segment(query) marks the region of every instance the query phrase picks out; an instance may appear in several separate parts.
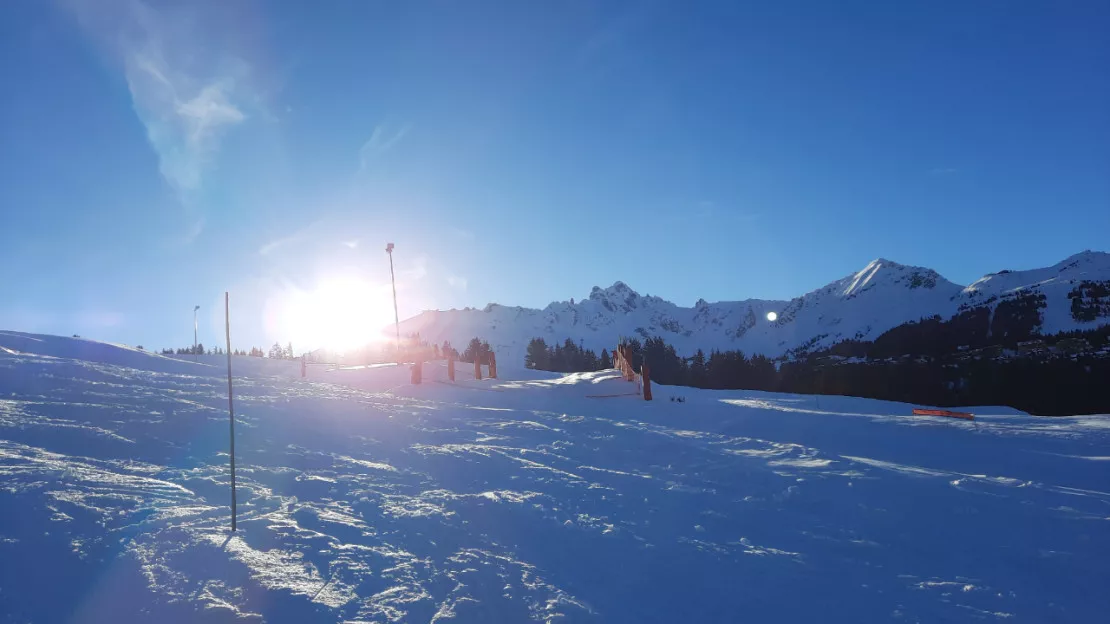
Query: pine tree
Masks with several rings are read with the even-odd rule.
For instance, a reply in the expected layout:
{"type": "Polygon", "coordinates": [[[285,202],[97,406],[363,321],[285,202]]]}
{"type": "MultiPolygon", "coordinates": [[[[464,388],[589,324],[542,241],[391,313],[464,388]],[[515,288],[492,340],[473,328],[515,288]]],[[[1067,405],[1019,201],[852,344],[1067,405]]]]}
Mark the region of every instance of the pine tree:
{"type": "Polygon", "coordinates": [[[592,350],[587,349],[582,352],[582,371],[593,371],[600,370],[599,360],[595,352],[592,350]]]}
{"type": "Polygon", "coordinates": [[[606,370],[612,368],[613,364],[607,349],[603,348],[600,356],[599,367],[600,370],[606,370]]]}
{"type": "Polygon", "coordinates": [[[485,363],[485,355],[490,351],[488,342],[484,342],[480,338],[476,337],[471,339],[461,357],[461,361],[472,363],[476,361],[485,363]]]}
{"type": "Polygon", "coordinates": [[[525,364],[526,368],[536,370],[549,370],[550,363],[548,357],[548,349],[546,343],[543,338],[533,338],[529,343],[526,350],[525,359],[525,364]]]}
{"type": "Polygon", "coordinates": [[[694,387],[703,388],[707,387],[708,378],[705,354],[701,349],[698,349],[695,354],[691,357],[689,366],[690,370],[690,382],[694,387]]]}

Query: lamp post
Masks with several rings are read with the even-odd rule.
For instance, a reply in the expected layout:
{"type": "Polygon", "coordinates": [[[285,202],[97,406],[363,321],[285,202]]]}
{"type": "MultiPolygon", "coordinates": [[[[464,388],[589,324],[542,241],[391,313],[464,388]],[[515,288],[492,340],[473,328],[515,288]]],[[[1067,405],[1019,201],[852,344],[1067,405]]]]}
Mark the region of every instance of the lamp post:
{"type": "Polygon", "coordinates": [[[395,316],[395,324],[397,345],[397,349],[400,350],[400,343],[399,320],[395,282],[394,269],[392,259],[392,252],[394,248],[394,243],[387,243],[386,251],[389,256],[392,288],[395,316]]]}
{"type": "Polygon", "coordinates": [[[197,361],[197,314],[196,314],[200,307],[198,304],[194,308],[194,348],[193,352],[194,356],[194,361],[197,361]]]}

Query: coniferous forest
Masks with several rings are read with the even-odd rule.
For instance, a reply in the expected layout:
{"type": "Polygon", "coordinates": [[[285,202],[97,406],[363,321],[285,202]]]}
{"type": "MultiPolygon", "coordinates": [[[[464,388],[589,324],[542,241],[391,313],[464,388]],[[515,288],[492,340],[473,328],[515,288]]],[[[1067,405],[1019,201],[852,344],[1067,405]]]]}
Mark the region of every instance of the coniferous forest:
{"type": "MultiPolygon", "coordinates": [[[[968,309],[947,321],[934,317],[896,327],[872,341],[844,341],[822,350],[798,353],[777,362],[758,354],[750,356],[740,351],[698,351],[684,358],[661,337],[627,340],[636,371],[646,360],[656,383],[712,389],[741,389],[799,393],[846,395],[939,406],[1004,405],[1039,415],[1065,415],[1110,413],[1110,325],[1094,330],[1040,336],[1028,319],[1036,313],[1041,302],[1031,297],[995,311],[993,317],[981,308],[968,309]]],[[[551,347],[541,338],[534,338],[528,346],[524,364],[529,368],[562,372],[591,371],[612,366],[606,349],[599,356],[569,340],[551,347]]]]}

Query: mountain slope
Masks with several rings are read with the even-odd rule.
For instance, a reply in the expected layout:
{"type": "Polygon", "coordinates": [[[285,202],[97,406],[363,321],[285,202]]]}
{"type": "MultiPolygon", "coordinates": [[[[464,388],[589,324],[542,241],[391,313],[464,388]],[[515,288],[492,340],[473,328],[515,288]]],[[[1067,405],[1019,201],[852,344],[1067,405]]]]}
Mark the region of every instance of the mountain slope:
{"type": "Polygon", "coordinates": [[[1023,296],[1044,294],[1045,306],[1040,310],[1042,335],[1096,327],[1110,322],[1110,315],[1103,314],[1090,321],[1077,320],[1072,313],[1072,294],[1084,282],[1104,284],[1110,281],[1110,253],[1086,251],[1074,255],[1050,267],[1020,271],[1003,271],[986,275],[962,290],[960,297],[961,305],[972,307],[979,305],[993,305],[994,301],[1023,296]]]}
{"type": "Polygon", "coordinates": [[[296,362],[234,356],[238,531],[230,532],[226,358],[200,356],[198,363],[159,357],[137,357],[121,347],[55,337],[0,333],[0,533],[0,621],[11,622],[297,623],[400,622],[807,622],[952,621],[1098,622],[1110,608],[1110,534],[1105,528],[1108,504],[1110,416],[1036,418],[1005,408],[973,408],[975,423],[911,415],[912,405],[856,398],[657,387],[657,400],[589,397],[626,392],[632,386],[612,370],[562,376],[528,370],[523,379],[447,382],[444,362],[426,364],[424,385],[409,385],[405,368],[311,369],[301,380],[296,362]],[[665,401],[675,391],[688,401],[665,401]]]}
{"type": "MultiPolygon", "coordinates": [[[[1043,333],[1089,328],[1110,322],[1110,311],[1087,321],[1073,319],[1071,295],[1081,283],[1110,283],[1110,254],[1087,251],[1048,268],[990,274],[966,287],[954,284],[931,269],[905,265],[879,258],[863,269],[790,301],[758,300],[710,303],[700,299],[692,308],[681,307],[655,296],[642,296],[621,281],[607,288],[594,287],[587,300],[554,302],[542,310],[491,304],[482,310],[427,311],[402,323],[402,331],[439,344],[446,339],[458,348],[475,335],[489,341],[502,358],[522,358],[527,342],[534,337],[542,337],[550,344],[568,339],[594,349],[612,348],[619,336],[645,337],[660,336],[686,355],[699,348],[736,349],[775,357],[828,346],[844,339],[870,340],[899,325],[931,317],[950,318],[960,310],[980,306],[997,306],[1000,302],[1023,296],[1045,296],[1036,323],[1043,333]],[[771,323],[765,316],[774,310],[778,319],[771,323]]],[[[1094,309],[1102,310],[1100,299],[1094,309]]]]}

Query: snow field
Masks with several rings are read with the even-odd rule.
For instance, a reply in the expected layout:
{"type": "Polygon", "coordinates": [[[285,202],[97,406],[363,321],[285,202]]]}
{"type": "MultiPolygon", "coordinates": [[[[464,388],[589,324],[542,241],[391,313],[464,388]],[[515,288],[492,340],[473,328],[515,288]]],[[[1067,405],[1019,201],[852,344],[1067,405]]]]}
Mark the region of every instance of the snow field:
{"type": "Polygon", "coordinates": [[[593,400],[586,395],[618,393],[630,386],[611,371],[563,376],[501,369],[503,380],[467,380],[470,366],[459,364],[459,384],[449,385],[441,363],[427,364],[423,385],[409,386],[407,366],[310,371],[301,381],[299,363],[234,357],[240,531],[229,533],[226,359],[201,357],[198,363],[72,339],[2,332],[0,342],[0,613],[11,621],[264,621],[272,622],[531,621],[567,622],[876,620],[943,621],[1097,621],[1110,607],[1103,585],[1110,576],[1110,417],[1034,418],[1003,408],[974,408],[976,422],[909,416],[911,405],[853,398],[655,387],[655,402],[622,397],[593,400]]]}

